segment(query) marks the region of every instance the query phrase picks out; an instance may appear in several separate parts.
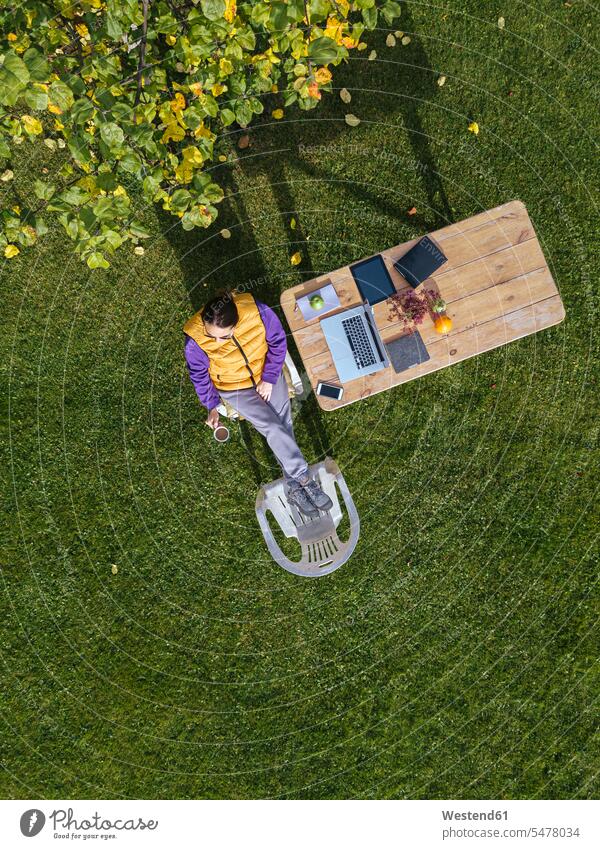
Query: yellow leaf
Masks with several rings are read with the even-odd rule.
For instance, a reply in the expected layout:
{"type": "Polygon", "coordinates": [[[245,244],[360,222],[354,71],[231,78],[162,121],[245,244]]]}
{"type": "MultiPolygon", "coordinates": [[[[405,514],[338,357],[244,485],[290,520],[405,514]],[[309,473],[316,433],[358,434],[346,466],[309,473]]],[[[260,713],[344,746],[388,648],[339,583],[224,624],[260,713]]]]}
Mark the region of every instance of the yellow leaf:
{"type": "Polygon", "coordinates": [[[4,182],[8,182],[14,178],[14,172],[10,169],[8,169],[4,171],[0,177],[0,180],[4,182]]]}
{"type": "Polygon", "coordinates": [[[302,259],[302,257],[301,252],[297,251],[290,257],[290,261],[291,265],[295,266],[301,263],[302,259]]]}
{"type": "Polygon", "coordinates": [[[136,246],[134,249],[134,253],[139,256],[143,256],[145,252],[145,249],[141,246],[136,246]]]}
{"type": "MultiPolygon", "coordinates": [[[[63,130],[64,128],[64,124],[60,121],[57,119],[55,119],[54,124],[55,129],[58,130],[63,130]]],[[[95,128],[94,126],[94,130],[95,132],[95,128]]]]}
{"type": "Polygon", "coordinates": [[[230,60],[223,57],[219,62],[219,69],[221,74],[225,76],[230,75],[233,71],[233,65],[230,60]]]}
{"type": "Polygon", "coordinates": [[[19,248],[13,244],[8,244],[5,248],[4,252],[4,256],[9,259],[17,256],[20,252],[19,248]]]}
{"type": "Polygon", "coordinates": [[[226,0],[226,8],[224,14],[224,18],[228,23],[232,23],[236,15],[237,9],[235,0],[226,0]]]}
{"type": "Polygon", "coordinates": [[[292,219],[290,221],[290,227],[291,229],[295,229],[296,227],[296,220],[293,216],[292,219]]]}
{"type": "Polygon", "coordinates": [[[170,140],[179,141],[185,137],[185,129],[178,124],[176,120],[173,120],[165,125],[166,127],[161,139],[164,143],[170,140]]]}
{"type": "Polygon", "coordinates": [[[505,21],[504,17],[500,17],[497,22],[499,29],[504,29],[505,25],[505,21]]]}
{"type": "Polygon", "coordinates": [[[30,134],[34,135],[38,135],[43,132],[43,128],[41,122],[37,119],[32,116],[28,115],[24,115],[21,119],[26,131],[30,134]]]}
{"type": "Polygon", "coordinates": [[[17,40],[17,36],[15,33],[11,32],[10,32],[7,37],[8,41],[9,41],[13,42],[17,40]]]}
{"type": "Polygon", "coordinates": [[[322,67],[316,71],[315,76],[316,81],[321,85],[325,85],[332,79],[332,75],[328,68],[322,67]]]}
{"type": "Polygon", "coordinates": [[[220,234],[224,239],[229,239],[231,236],[231,232],[228,228],[225,228],[221,229],[220,234]]]}
{"type": "Polygon", "coordinates": [[[394,47],[396,44],[396,40],[395,36],[391,33],[389,33],[386,38],[386,46],[390,47],[394,47]]]}
{"type": "Polygon", "coordinates": [[[360,119],[352,113],[349,113],[345,115],[345,122],[350,126],[355,127],[353,126],[358,126],[359,123],[360,125],[360,119]]]}
{"type": "Polygon", "coordinates": [[[118,567],[116,564],[112,564],[111,569],[112,574],[116,575],[118,572],[118,567]]]}
{"type": "Polygon", "coordinates": [[[437,80],[437,85],[441,87],[445,84],[446,80],[446,76],[444,75],[440,75],[437,80]]]}
{"type": "Polygon", "coordinates": [[[221,154],[222,155],[219,155],[218,159],[220,162],[224,162],[227,161],[227,157],[225,155],[221,154]]]}
{"type": "Polygon", "coordinates": [[[376,59],[377,58],[377,54],[376,50],[371,50],[368,57],[368,61],[372,61],[376,59]]]}
{"type": "Polygon", "coordinates": [[[280,108],[279,108],[272,111],[272,117],[277,120],[282,119],[284,116],[284,110],[280,108]]]}
{"type": "Polygon", "coordinates": [[[202,84],[200,82],[196,82],[189,85],[190,90],[194,96],[198,97],[202,94],[203,90],[202,84]]]}
{"type": "Polygon", "coordinates": [[[410,36],[406,35],[401,39],[402,46],[403,45],[407,46],[406,45],[410,44],[411,40],[410,36]]]}
{"type": "Polygon", "coordinates": [[[225,91],[228,90],[226,86],[220,83],[217,83],[212,86],[211,90],[212,96],[217,97],[225,91]]]}
{"type": "Polygon", "coordinates": [[[75,25],[75,29],[78,34],[81,38],[86,39],[89,37],[89,31],[87,25],[84,23],[80,23],[75,25]]]}
{"type": "Polygon", "coordinates": [[[48,107],[48,111],[54,114],[58,115],[62,114],[62,109],[58,106],[54,104],[50,103],[49,103],[48,107]]]}
{"type": "Polygon", "coordinates": [[[364,42],[359,42],[357,49],[360,51],[362,51],[366,49],[368,45],[364,42]]]}
{"type": "Polygon", "coordinates": [[[476,135],[479,133],[479,126],[477,122],[471,122],[468,126],[468,130],[476,135]]]}
{"type": "Polygon", "coordinates": [[[204,158],[200,150],[194,146],[190,146],[183,149],[182,153],[184,161],[188,162],[193,166],[199,166],[203,164],[204,158]]]}
{"type": "Polygon", "coordinates": [[[17,205],[16,205],[12,207],[11,206],[12,211],[19,215],[21,211],[21,207],[17,205]]]}
{"type": "Polygon", "coordinates": [[[116,189],[114,190],[113,195],[116,196],[126,196],[127,194],[126,190],[125,189],[122,185],[118,185],[116,189]]]}
{"type": "Polygon", "coordinates": [[[340,99],[345,103],[349,103],[351,100],[351,95],[349,91],[345,88],[342,88],[339,93],[340,99]]]}
{"type": "Polygon", "coordinates": [[[186,106],[186,101],[184,96],[179,92],[177,92],[173,100],[170,101],[171,110],[174,112],[183,110],[186,106]]]}
{"type": "Polygon", "coordinates": [[[273,84],[271,87],[271,92],[276,93],[278,92],[278,88],[277,84],[273,84]]]}
{"type": "Polygon", "coordinates": [[[174,46],[176,44],[177,40],[176,36],[170,35],[166,35],[165,38],[166,43],[170,46],[174,46]]]}
{"type": "Polygon", "coordinates": [[[208,138],[210,140],[214,141],[217,135],[208,128],[204,126],[203,121],[196,129],[194,132],[194,136],[197,138],[204,137],[208,138]]]}

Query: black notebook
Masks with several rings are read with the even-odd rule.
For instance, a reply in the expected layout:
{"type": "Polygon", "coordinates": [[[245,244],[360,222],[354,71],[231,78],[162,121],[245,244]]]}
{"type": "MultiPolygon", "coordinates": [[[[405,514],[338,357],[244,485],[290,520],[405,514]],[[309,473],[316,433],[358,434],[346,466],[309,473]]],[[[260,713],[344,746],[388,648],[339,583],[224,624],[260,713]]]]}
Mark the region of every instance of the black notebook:
{"type": "Polygon", "coordinates": [[[397,373],[424,362],[430,359],[429,355],[419,332],[415,330],[412,332],[404,335],[384,345],[390,361],[394,369],[397,373]]]}
{"type": "Polygon", "coordinates": [[[417,288],[423,281],[427,279],[442,265],[447,262],[447,258],[437,246],[429,237],[425,236],[402,257],[394,262],[394,266],[413,288],[417,288]]]}

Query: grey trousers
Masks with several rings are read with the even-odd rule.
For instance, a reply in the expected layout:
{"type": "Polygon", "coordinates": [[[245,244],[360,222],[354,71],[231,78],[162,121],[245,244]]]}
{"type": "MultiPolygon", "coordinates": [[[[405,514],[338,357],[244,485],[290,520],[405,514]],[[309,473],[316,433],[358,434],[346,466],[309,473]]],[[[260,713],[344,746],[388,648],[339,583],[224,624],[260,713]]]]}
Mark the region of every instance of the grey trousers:
{"type": "Polygon", "coordinates": [[[270,401],[265,401],[254,388],[230,391],[219,390],[220,397],[225,400],[241,415],[246,419],[263,435],[282,469],[286,480],[305,478],[308,473],[308,465],[296,442],[292,424],[291,407],[286,380],[282,372],[273,388],[270,401]]]}

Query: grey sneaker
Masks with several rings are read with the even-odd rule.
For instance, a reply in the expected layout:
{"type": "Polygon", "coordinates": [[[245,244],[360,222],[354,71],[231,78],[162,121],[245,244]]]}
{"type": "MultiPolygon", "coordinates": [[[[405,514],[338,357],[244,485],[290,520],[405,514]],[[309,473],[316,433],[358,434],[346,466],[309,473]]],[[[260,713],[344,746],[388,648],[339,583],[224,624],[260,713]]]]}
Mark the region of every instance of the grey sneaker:
{"type": "Polygon", "coordinates": [[[308,495],[314,506],[323,511],[328,511],[332,508],[333,504],[332,500],[329,498],[316,481],[311,479],[303,488],[308,495]]]}
{"type": "Polygon", "coordinates": [[[287,483],[286,488],[286,492],[288,501],[296,506],[301,513],[310,518],[318,518],[319,512],[306,490],[298,481],[292,480],[287,483]]]}

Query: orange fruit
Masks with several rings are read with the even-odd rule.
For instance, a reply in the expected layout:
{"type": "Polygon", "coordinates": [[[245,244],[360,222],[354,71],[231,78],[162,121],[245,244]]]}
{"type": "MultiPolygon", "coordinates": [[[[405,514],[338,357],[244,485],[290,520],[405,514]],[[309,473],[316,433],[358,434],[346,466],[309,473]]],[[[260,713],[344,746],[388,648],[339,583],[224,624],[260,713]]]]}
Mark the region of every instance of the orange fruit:
{"type": "Polygon", "coordinates": [[[437,332],[441,334],[445,334],[449,333],[452,328],[452,320],[448,315],[444,314],[440,314],[435,317],[434,321],[434,325],[437,332]]]}

